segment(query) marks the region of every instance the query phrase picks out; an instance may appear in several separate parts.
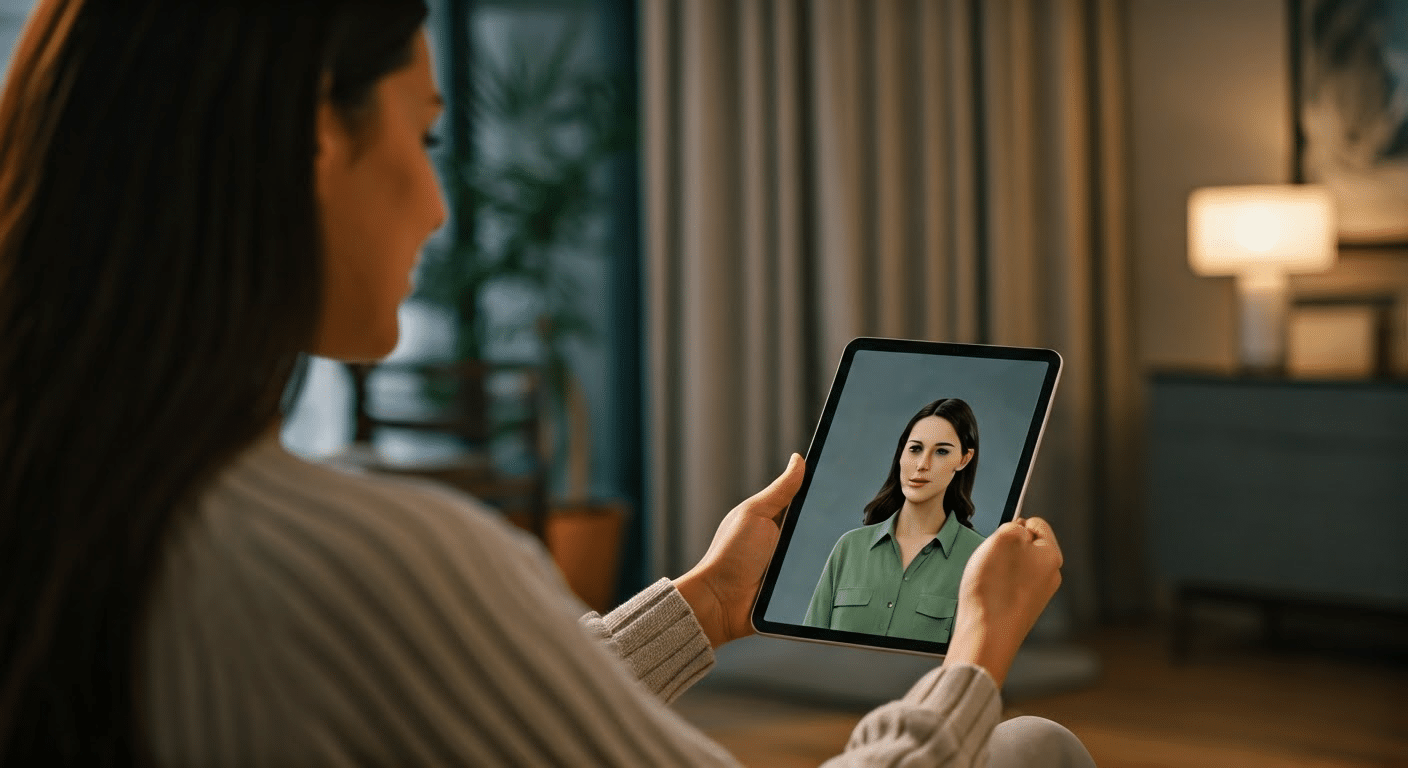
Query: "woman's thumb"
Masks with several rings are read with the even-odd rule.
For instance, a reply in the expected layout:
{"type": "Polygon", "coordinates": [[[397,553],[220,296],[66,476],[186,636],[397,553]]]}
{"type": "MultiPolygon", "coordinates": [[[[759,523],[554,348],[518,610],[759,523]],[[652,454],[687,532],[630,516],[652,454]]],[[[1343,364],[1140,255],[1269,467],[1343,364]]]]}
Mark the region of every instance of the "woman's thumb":
{"type": "Polygon", "coordinates": [[[765,488],[752,498],[752,504],[762,506],[754,511],[773,518],[788,505],[800,487],[805,471],[805,462],[799,454],[793,453],[785,470],[765,488]]]}

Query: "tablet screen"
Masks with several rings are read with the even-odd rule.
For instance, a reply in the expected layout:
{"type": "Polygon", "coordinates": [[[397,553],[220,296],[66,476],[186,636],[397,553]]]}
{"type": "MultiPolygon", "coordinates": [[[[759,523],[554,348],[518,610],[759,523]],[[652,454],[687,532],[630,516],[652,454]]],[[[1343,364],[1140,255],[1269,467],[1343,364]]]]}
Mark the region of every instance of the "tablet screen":
{"type": "Polygon", "coordinates": [[[784,518],[781,537],[754,610],[754,625],[761,633],[927,653],[943,653],[950,637],[963,567],[978,544],[1017,512],[1059,373],[1059,356],[1048,350],[858,338],[847,346],[808,454],[807,477],[784,518]]]}

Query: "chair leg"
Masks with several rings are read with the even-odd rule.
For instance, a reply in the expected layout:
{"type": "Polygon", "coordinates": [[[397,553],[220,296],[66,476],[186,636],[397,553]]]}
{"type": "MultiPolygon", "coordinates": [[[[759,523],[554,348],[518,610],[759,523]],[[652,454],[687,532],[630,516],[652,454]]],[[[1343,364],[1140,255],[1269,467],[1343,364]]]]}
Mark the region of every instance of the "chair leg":
{"type": "Polygon", "coordinates": [[[1171,642],[1171,662],[1177,666],[1186,663],[1189,655],[1190,637],[1192,629],[1192,619],[1188,604],[1191,598],[1186,587],[1180,585],[1176,588],[1172,613],[1171,642]]]}

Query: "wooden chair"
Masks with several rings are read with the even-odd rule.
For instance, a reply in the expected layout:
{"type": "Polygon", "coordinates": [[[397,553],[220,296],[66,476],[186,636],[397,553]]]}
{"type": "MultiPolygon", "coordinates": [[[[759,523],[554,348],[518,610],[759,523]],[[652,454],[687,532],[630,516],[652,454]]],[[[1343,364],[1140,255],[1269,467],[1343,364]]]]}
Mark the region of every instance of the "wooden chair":
{"type": "Polygon", "coordinates": [[[345,364],[352,377],[355,420],[354,444],[344,454],[345,462],[372,471],[428,478],[456,488],[502,510],[509,518],[544,539],[548,509],[546,465],[542,458],[540,376],[533,367],[497,365],[474,360],[448,363],[407,363],[345,364]],[[374,447],[374,436],[391,430],[447,436],[455,446],[452,455],[418,460],[397,460],[374,447]],[[415,390],[401,397],[388,397],[386,392],[397,380],[415,390]],[[506,445],[518,460],[506,462],[502,456],[506,445]]]}

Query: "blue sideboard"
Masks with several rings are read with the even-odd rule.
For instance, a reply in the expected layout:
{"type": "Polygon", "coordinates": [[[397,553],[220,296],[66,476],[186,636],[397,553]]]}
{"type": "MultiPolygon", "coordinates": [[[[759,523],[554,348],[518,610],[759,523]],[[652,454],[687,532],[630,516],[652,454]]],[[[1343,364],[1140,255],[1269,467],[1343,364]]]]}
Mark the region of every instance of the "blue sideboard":
{"type": "Polygon", "coordinates": [[[1323,382],[1163,373],[1153,376],[1149,392],[1148,529],[1155,576],[1182,595],[1220,591],[1273,600],[1297,600],[1329,606],[1348,605],[1408,611],[1408,381],[1323,382]]]}

